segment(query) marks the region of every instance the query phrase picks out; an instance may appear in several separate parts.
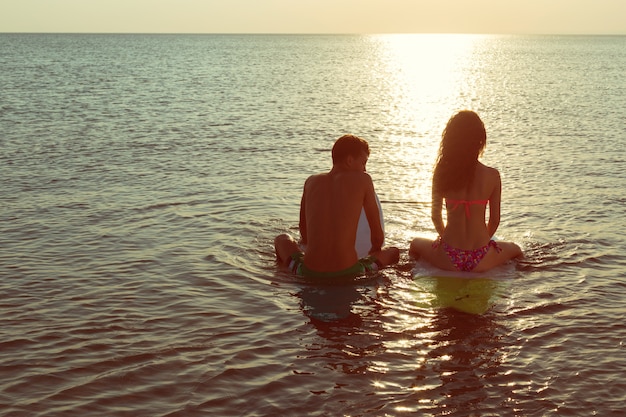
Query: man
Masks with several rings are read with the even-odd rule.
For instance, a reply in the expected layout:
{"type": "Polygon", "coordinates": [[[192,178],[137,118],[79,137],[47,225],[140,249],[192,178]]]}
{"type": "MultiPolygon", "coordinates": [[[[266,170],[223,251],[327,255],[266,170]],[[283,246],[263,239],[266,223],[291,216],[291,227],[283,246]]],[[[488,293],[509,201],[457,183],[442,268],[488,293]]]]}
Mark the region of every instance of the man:
{"type": "Polygon", "coordinates": [[[399,258],[399,250],[393,247],[383,249],[384,234],[380,220],[379,211],[372,179],[365,171],[370,152],[368,142],[354,135],[344,135],[337,140],[332,149],[333,166],[330,172],[310,176],[305,183],[301,202],[299,227],[303,252],[297,242],[287,234],[282,234],[276,237],[275,246],[278,262],[298,275],[313,278],[331,278],[345,276],[354,276],[374,271],[397,262],[399,258]],[[367,258],[358,259],[355,248],[356,235],[361,210],[364,209],[371,231],[371,249],[367,258]]]}

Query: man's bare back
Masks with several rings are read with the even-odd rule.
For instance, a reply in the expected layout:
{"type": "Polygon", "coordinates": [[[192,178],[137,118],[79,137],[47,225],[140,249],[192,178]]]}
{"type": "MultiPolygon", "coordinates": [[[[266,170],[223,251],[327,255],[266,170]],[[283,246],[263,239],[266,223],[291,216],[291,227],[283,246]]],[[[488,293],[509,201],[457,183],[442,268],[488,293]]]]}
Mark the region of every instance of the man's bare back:
{"type": "Polygon", "coordinates": [[[383,231],[380,222],[373,184],[370,176],[363,171],[333,170],[329,173],[316,175],[311,177],[306,181],[302,200],[300,229],[302,237],[302,243],[306,245],[304,261],[308,267],[318,271],[332,271],[344,269],[354,264],[358,260],[355,248],[356,233],[362,208],[364,208],[367,216],[370,221],[373,251],[380,251],[384,238],[383,231]]]}
{"type": "MultiPolygon", "coordinates": [[[[364,210],[370,227],[371,239],[370,262],[382,267],[398,262],[400,251],[396,248],[382,249],[384,238],[374,186],[371,177],[365,172],[369,154],[368,142],[352,135],[345,135],[338,139],[333,147],[333,168],[327,173],[312,175],[305,183],[300,208],[300,218],[299,225],[301,237],[300,243],[304,248],[303,263],[307,270],[317,273],[338,273],[356,266],[359,262],[355,247],[357,231],[361,211],[364,210]]],[[[302,255],[300,247],[290,236],[283,234],[275,238],[275,248],[279,262],[287,266],[296,261],[294,254],[302,255]]]]}

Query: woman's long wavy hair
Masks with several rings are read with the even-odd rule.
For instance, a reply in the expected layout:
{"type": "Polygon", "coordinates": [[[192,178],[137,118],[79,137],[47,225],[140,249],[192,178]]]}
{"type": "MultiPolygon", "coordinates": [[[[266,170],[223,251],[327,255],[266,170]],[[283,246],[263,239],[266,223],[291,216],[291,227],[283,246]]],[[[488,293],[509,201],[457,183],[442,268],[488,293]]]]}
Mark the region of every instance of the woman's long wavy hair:
{"type": "Polygon", "coordinates": [[[433,186],[436,191],[444,194],[449,191],[465,189],[471,182],[480,156],[486,145],[486,132],[483,122],[474,111],[465,110],[459,112],[450,118],[443,132],[439,151],[434,170],[433,181],[433,186]]]}

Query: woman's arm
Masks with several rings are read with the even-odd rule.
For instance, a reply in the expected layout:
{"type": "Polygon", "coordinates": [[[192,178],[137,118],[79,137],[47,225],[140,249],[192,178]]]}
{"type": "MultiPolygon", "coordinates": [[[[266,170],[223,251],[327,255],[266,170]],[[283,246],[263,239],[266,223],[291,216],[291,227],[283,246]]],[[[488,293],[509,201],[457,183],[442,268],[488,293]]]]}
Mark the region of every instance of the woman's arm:
{"type": "Polygon", "coordinates": [[[487,228],[490,237],[493,237],[499,225],[500,220],[501,200],[501,180],[499,172],[496,169],[495,172],[493,184],[492,192],[489,198],[489,218],[487,228]]]}
{"type": "Polygon", "coordinates": [[[439,236],[443,235],[445,228],[443,221],[442,215],[443,205],[443,196],[435,190],[435,187],[433,186],[432,196],[431,213],[431,217],[432,221],[439,236]]]}

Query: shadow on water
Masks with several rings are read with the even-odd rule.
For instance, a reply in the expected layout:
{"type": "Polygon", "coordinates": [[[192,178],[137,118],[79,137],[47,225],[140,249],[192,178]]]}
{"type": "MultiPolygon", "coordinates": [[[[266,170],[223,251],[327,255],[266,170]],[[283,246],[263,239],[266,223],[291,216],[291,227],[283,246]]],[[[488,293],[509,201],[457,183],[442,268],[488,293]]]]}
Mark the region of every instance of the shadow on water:
{"type": "Polygon", "coordinates": [[[378,287],[384,284],[386,279],[384,275],[380,273],[354,278],[350,277],[335,279],[331,282],[326,282],[318,280],[307,280],[301,279],[297,281],[299,288],[297,294],[300,299],[300,305],[303,313],[313,321],[317,321],[330,323],[348,320],[356,314],[353,310],[355,304],[362,300],[367,300],[368,296],[375,292],[378,287]]]}
{"type": "Polygon", "coordinates": [[[300,301],[300,306],[303,313],[310,319],[313,324],[318,325],[342,323],[351,323],[358,324],[360,321],[360,316],[352,311],[353,304],[362,299],[362,295],[354,285],[332,286],[314,285],[302,286],[298,294],[300,301]]]}
{"type": "Polygon", "coordinates": [[[335,382],[349,375],[364,374],[371,370],[373,358],[384,351],[384,340],[380,336],[384,331],[381,324],[382,307],[378,299],[379,289],[388,283],[382,273],[360,279],[331,284],[304,282],[298,283],[298,291],[294,294],[299,300],[300,310],[314,330],[317,337],[308,340],[304,347],[312,360],[324,367],[340,372],[344,377],[334,374],[335,382]]]}

